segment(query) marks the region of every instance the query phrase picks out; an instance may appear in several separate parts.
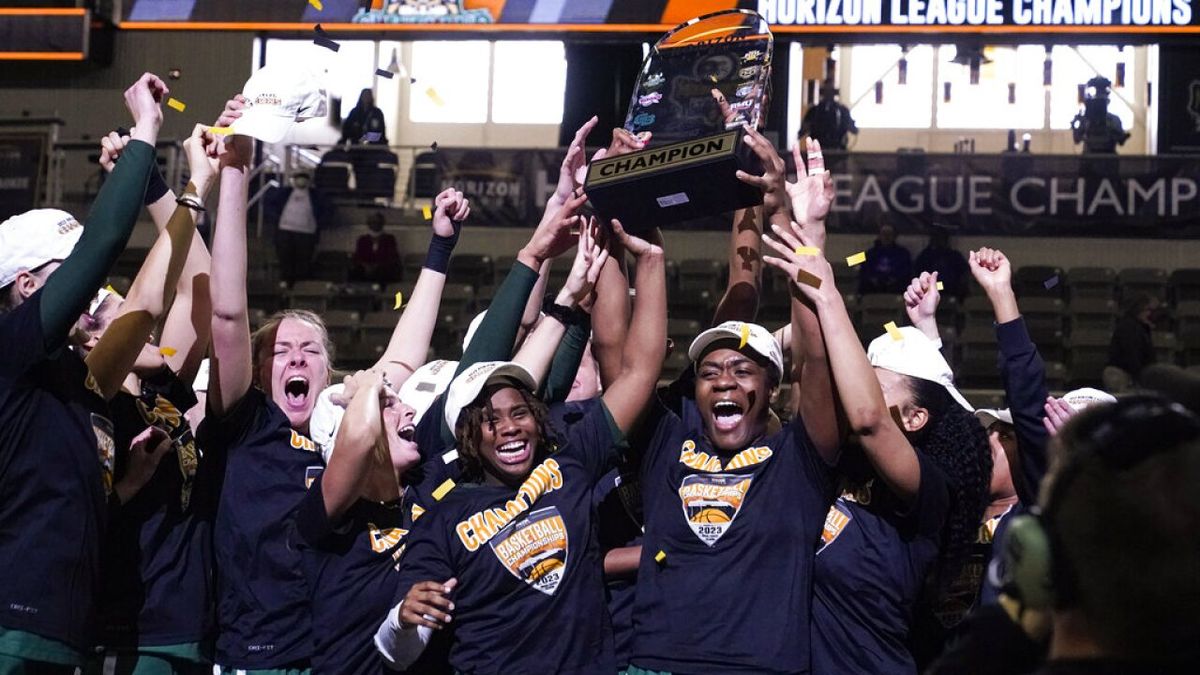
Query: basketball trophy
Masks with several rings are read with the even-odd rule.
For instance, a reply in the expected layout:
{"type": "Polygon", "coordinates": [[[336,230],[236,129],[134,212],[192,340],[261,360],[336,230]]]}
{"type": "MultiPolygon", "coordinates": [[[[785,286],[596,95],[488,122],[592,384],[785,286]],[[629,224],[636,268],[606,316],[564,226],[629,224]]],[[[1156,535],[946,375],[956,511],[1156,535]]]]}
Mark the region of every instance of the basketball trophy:
{"type": "Polygon", "coordinates": [[[691,19],[668,32],[651,49],[643,65],[623,127],[634,135],[651,132],[647,147],[635,152],[603,158],[590,164],[584,187],[594,208],[605,218],[615,218],[632,231],[762,204],[761,191],[735,178],[736,169],[759,175],[762,170],[756,154],[743,142],[746,124],[756,129],[765,114],[773,41],[767,22],[753,10],[726,10],[691,19]]]}

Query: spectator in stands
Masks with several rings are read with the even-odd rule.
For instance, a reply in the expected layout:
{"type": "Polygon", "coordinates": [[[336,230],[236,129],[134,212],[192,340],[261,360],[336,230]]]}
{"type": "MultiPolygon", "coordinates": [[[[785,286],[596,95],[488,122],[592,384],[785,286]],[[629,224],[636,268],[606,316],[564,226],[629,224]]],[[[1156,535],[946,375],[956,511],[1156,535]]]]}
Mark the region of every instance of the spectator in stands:
{"type": "Polygon", "coordinates": [[[818,141],[824,149],[844,150],[847,148],[847,135],[852,133],[857,135],[858,129],[847,107],[837,100],[838,89],[829,81],[822,84],[819,103],[811,107],[804,115],[800,132],[801,137],[807,135],[818,141]]]}
{"type": "Polygon", "coordinates": [[[269,220],[277,224],[276,244],[282,278],[289,288],[298,280],[311,278],[311,269],[320,229],[328,225],[331,208],[319,191],[310,187],[311,177],[308,173],[298,173],[293,176],[289,187],[274,189],[267,193],[264,206],[267,210],[269,220]]]}
{"type": "Polygon", "coordinates": [[[401,276],[401,259],[396,239],[392,234],[384,232],[385,218],[382,212],[376,211],[369,216],[367,226],[369,231],[358,238],[352,260],[350,279],[360,281],[369,281],[385,284],[397,281],[401,276]]]}
{"type": "Polygon", "coordinates": [[[1040,500],[1041,513],[1014,523],[1005,542],[1006,584],[1026,609],[1050,611],[1053,627],[1048,662],[1038,673],[1191,673],[1200,657],[1200,612],[1200,545],[1200,493],[1194,487],[1200,479],[1200,419],[1177,404],[1155,396],[1135,396],[1084,411],[1067,423],[1052,446],[1053,466],[1040,500]]]}
{"type": "Polygon", "coordinates": [[[914,264],[915,272],[937,272],[939,281],[943,283],[942,295],[954,297],[961,302],[966,295],[969,267],[966,259],[962,253],[954,249],[950,243],[950,230],[944,226],[935,224],[931,229],[928,245],[918,255],[914,264]]]}
{"type": "Polygon", "coordinates": [[[1116,325],[1109,350],[1108,364],[1103,372],[1105,390],[1117,393],[1128,389],[1137,382],[1143,369],[1156,361],[1152,338],[1155,316],[1161,303],[1152,295],[1143,293],[1136,296],[1126,304],[1125,310],[1116,325]]]}
{"type": "Polygon", "coordinates": [[[898,243],[895,228],[887,222],[880,226],[878,237],[872,247],[867,252],[867,259],[861,266],[859,278],[859,294],[884,293],[903,293],[912,276],[912,260],[910,252],[898,243]]]}
{"type": "Polygon", "coordinates": [[[386,128],[383,112],[375,104],[372,89],[364,88],[361,93],[357,105],[349,114],[343,122],[341,143],[358,144],[374,144],[387,145],[386,128]]]}

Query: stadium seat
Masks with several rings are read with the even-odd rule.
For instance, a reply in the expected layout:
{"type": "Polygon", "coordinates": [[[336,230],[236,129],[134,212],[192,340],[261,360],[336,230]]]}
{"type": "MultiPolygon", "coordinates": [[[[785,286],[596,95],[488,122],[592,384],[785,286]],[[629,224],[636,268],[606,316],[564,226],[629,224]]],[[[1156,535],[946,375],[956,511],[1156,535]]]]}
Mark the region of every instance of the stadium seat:
{"type": "Polygon", "coordinates": [[[335,283],[345,282],[348,277],[350,262],[350,255],[343,251],[323,250],[317,252],[313,265],[314,274],[317,279],[335,283]]]}
{"type": "Polygon", "coordinates": [[[306,309],[320,313],[325,311],[329,305],[329,301],[333,293],[334,285],[326,281],[314,280],[302,280],[295,283],[288,293],[289,307],[296,309],[306,309]]]}
{"type": "Polygon", "coordinates": [[[1120,295],[1123,303],[1139,294],[1146,293],[1163,300],[1165,298],[1168,285],[1168,277],[1165,270],[1158,268],[1127,268],[1121,270],[1119,274],[1120,295]]]}
{"type": "Polygon", "coordinates": [[[370,282],[349,282],[338,285],[335,289],[335,299],[333,303],[340,309],[352,310],[365,314],[380,309],[385,309],[382,304],[387,303],[386,309],[391,309],[394,303],[393,299],[384,297],[382,287],[378,284],[370,282]]]}
{"type": "Polygon", "coordinates": [[[1099,386],[1102,378],[1102,372],[1108,361],[1108,351],[1111,340],[1111,331],[1081,330],[1072,333],[1069,339],[1069,360],[1068,385],[1073,387],[1080,386],[1099,386]]]}
{"type": "Polygon", "coordinates": [[[1173,271],[1170,275],[1169,280],[1171,288],[1173,301],[1177,303],[1188,301],[1200,301],[1200,269],[1194,268],[1181,268],[1173,271]]]}
{"type": "Polygon", "coordinates": [[[1117,276],[1115,269],[1104,267],[1074,267],[1069,270],[1067,276],[1067,288],[1072,303],[1080,299],[1098,299],[1111,300],[1116,296],[1117,276]]]}
{"type": "Polygon", "coordinates": [[[1176,334],[1171,332],[1161,331],[1152,331],[1152,337],[1155,353],[1156,362],[1163,364],[1176,364],[1178,355],[1179,346],[1176,334]]]}
{"type": "Polygon", "coordinates": [[[363,315],[360,321],[358,331],[358,342],[362,344],[378,345],[386,345],[389,341],[400,316],[395,312],[386,310],[363,315]]]}
{"type": "Polygon", "coordinates": [[[678,291],[684,293],[694,291],[710,291],[715,295],[723,289],[723,276],[726,271],[726,264],[722,261],[703,259],[680,260],[677,285],[678,291]]]}
{"type": "MultiPolygon", "coordinates": [[[[494,278],[493,261],[490,256],[481,254],[455,254],[452,259],[449,272],[454,281],[477,286],[493,283],[494,278]]],[[[570,265],[564,261],[558,265],[565,268],[569,271],[570,265]]]]}
{"type": "Polygon", "coordinates": [[[871,294],[860,297],[859,306],[859,324],[868,335],[874,329],[874,335],[880,335],[884,330],[883,326],[889,322],[894,322],[898,325],[903,325],[908,322],[904,307],[903,296],[896,294],[871,294]]]}
{"type": "Polygon", "coordinates": [[[447,284],[443,290],[440,311],[442,315],[466,316],[467,322],[474,313],[475,292],[473,287],[468,284],[447,284]]]}
{"type": "Polygon", "coordinates": [[[284,295],[287,289],[280,282],[261,279],[247,279],[247,288],[248,303],[250,307],[261,309],[268,314],[274,313],[284,306],[284,295]]]}
{"type": "Polygon", "coordinates": [[[1110,296],[1106,297],[1083,297],[1073,296],[1068,309],[1070,331],[1083,330],[1112,331],[1115,323],[1117,312],[1116,302],[1110,296]]]}
{"type": "Polygon", "coordinates": [[[361,316],[358,312],[338,309],[325,311],[322,316],[329,335],[334,344],[339,347],[357,342],[359,327],[361,323],[361,316]]]}
{"type": "Polygon", "coordinates": [[[1019,298],[1045,297],[1052,298],[1063,298],[1066,279],[1064,269],[1055,266],[1027,265],[1016,269],[1013,276],[1013,286],[1019,298]]]}

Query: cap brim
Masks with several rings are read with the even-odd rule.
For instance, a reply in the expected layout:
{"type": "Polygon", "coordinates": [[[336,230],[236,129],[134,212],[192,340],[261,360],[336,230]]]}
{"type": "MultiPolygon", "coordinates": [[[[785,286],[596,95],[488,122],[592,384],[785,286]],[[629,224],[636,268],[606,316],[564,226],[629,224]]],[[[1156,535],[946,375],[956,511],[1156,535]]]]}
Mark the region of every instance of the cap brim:
{"type": "Polygon", "coordinates": [[[972,413],[976,410],[954,386],[943,384],[944,387],[955,401],[959,403],[963,408],[972,413]]]}
{"type": "Polygon", "coordinates": [[[977,409],[974,413],[977,418],[985,429],[991,427],[996,421],[1012,425],[1011,414],[1008,410],[992,409],[977,409]]]}
{"type": "MultiPolygon", "coordinates": [[[[453,380],[447,392],[447,402],[445,422],[457,439],[457,421],[463,410],[472,405],[489,385],[514,380],[531,391],[536,390],[536,381],[533,376],[526,368],[515,362],[507,362],[497,367],[489,373],[487,377],[470,384],[470,388],[464,393],[470,397],[463,396],[463,405],[455,410],[449,402],[451,392],[454,388],[453,380]]],[[[460,377],[471,370],[467,370],[460,377]]]]}
{"type": "Polygon", "coordinates": [[[740,340],[740,334],[732,330],[718,327],[714,327],[701,332],[693,341],[689,347],[688,352],[688,356],[690,360],[695,361],[699,359],[710,345],[722,339],[727,339],[740,340]]]}
{"type": "Polygon", "coordinates": [[[236,135],[246,135],[267,143],[277,143],[283,140],[295,122],[294,117],[276,115],[263,110],[251,109],[246,110],[244,114],[231,125],[232,133],[236,135]]]}

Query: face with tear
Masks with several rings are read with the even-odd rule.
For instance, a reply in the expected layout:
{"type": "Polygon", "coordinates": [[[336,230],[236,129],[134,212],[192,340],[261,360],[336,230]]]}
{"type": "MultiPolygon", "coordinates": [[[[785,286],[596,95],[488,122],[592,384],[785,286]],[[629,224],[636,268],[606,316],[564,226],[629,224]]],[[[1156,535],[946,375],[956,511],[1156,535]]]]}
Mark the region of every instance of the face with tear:
{"type": "Polygon", "coordinates": [[[705,431],[714,448],[721,452],[732,453],[743,450],[765,433],[769,416],[769,404],[774,383],[768,361],[750,349],[738,350],[738,340],[718,340],[699,358],[696,369],[695,399],[703,420],[705,431]]]}
{"type": "Polygon", "coordinates": [[[528,477],[534,466],[541,439],[541,434],[534,410],[522,392],[513,386],[503,385],[496,388],[487,388],[474,405],[484,401],[477,448],[480,462],[490,480],[514,487],[519,485],[528,477]]]}
{"type": "Polygon", "coordinates": [[[326,346],[326,335],[322,327],[294,316],[285,316],[279,323],[273,335],[267,335],[262,344],[257,375],[258,383],[285,414],[293,428],[306,433],[318,393],[327,386],[329,377],[329,358],[326,346]]]}

